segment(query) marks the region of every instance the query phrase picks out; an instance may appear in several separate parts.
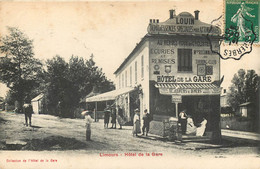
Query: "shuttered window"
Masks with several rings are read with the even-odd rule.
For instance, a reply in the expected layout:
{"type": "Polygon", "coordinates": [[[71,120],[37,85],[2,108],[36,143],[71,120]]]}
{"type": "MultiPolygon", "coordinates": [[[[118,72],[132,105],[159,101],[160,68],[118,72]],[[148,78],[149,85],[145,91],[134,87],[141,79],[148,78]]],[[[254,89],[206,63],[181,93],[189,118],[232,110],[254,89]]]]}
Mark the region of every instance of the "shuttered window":
{"type": "Polygon", "coordinates": [[[193,71],[192,70],[192,49],[178,49],[178,71],[187,72],[193,71]]]}

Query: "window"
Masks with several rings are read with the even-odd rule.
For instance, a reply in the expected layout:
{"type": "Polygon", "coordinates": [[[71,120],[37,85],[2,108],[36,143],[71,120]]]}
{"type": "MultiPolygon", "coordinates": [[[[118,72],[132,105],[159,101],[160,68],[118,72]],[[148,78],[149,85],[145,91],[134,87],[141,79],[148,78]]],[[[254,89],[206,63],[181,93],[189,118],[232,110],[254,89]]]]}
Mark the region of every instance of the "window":
{"type": "Polygon", "coordinates": [[[144,56],[142,54],[141,59],[141,78],[144,78],[144,56]]]}
{"type": "Polygon", "coordinates": [[[121,88],[121,75],[119,75],[119,88],[121,88]]]}
{"type": "Polygon", "coordinates": [[[137,61],[135,61],[135,83],[137,83],[137,61]]]}
{"type": "Polygon", "coordinates": [[[124,74],[122,72],[122,88],[124,88],[124,74]]]}
{"type": "Polygon", "coordinates": [[[178,71],[192,71],[192,49],[178,49],[178,71]]]}
{"type": "Polygon", "coordinates": [[[132,86],[132,65],[130,68],[130,86],[132,86]]]}
{"type": "Polygon", "coordinates": [[[125,85],[127,88],[127,71],[125,71],[125,85]]]}

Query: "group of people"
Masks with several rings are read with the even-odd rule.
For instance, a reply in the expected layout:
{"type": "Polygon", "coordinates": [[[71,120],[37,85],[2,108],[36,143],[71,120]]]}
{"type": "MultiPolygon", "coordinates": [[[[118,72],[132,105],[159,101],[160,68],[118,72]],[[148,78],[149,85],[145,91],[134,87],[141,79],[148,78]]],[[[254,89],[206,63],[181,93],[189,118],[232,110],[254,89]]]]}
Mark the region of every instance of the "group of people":
{"type": "Polygon", "coordinates": [[[108,128],[109,120],[111,116],[111,122],[112,126],[110,127],[116,129],[116,120],[117,120],[120,126],[121,127],[118,129],[122,129],[122,127],[125,123],[124,117],[123,115],[123,111],[120,107],[118,104],[117,109],[113,107],[107,106],[107,107],[104,111],[104,128],[108,128]]]}
{"type": "MultiPolygon", "coordinates": [[[[117,119],[120,126],[120,129],[122,129],[122,126],[125,122],[123,118],[123,112],[119,105],[118,107],[117,105],[117,110],[118,114],[116,116],[116,110],[112,108],[112,111],[109,106],[105,109],[104,114],[104,128],[108,128],[109,119],[111,115],[112,120],[111,118],[112,127],[110,128],[116,128],[116,119],[117,119]]],[[[133,120],[133,132],[132,130],[133,136],[137,136],[141,133],[140,122],[140,113],[139,109],[135,109],[135,114],[133,120]]],[[[89,141],[91,136],[91,124],[93,121],[93,120],[90,115],[92,113],[89,111],[84,111],[83,110],[82,115],[85,116],[86,128],[86,140],[89,141]]],[[[147,110],[148,109],[145,109],[143,115],[143,125],[142,130],[143,134],[141,135],[144,135],[148,136],[149,129],[149,125],[151,120],[151,117],[147,110]]]]}
{"type": "Polygon", "coordinates": [[[182,134],[193,135],[199,136],[203,136],[205,131],[207,122],[206,118],[203,118],[201,122],[199,124],[195,125],[191,116],[186,114],[186,110],[184,110],[180,112],[179,117],[179,123],[181,124],[181,128],[182,134]]]}
{"type": "MultiPolygon", "coordinates": [[[[133,136],[138,136],[138,133],[141,133],[141,130],[140,125],[141,127],[140,120],[140,112],[138,108],[137,110],[136,108],[135,113],[133,120],[133,136]]],[[[146,108],[144,111],[142,121],[143,119],[142,135],[145,135],[145,131],[146,132],[146,136],[148,136],[149,129],[150,125],[151,117],[146,108]]]]}

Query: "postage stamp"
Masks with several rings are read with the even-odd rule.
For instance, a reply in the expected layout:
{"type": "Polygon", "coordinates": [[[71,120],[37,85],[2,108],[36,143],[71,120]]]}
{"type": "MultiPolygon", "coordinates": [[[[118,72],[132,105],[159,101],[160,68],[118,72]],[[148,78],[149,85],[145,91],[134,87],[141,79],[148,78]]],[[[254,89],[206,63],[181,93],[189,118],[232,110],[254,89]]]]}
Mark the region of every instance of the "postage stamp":
{"type": "Polygon", "coordinates": [[[211,45],[212,52],[219,54],[220,57],[225,60],[230,59],[239,60],[245,55],[251,53],[253,46],[258,45],[259,43],[259,5],[260,1],[256,0],[224,0],[224,11],[223,15],[216,19],[212,21],[212,25],[216,26],[222,29],[222,40],[220,44],[217,45],[221,46],[219,51],[214,50],[214,44],[211,45]]]}
{"type": "Polygon", "coordinates": [[[226,0],[225,5],[225,31],[226,37],[225,39],[226,43],[234,43],[241,42],[252,41],[255,43],[259,42],[259,15],[258,17],[259,9],[259,3],[260,1],[256,0],[249,0],[245,1],[237,0],[226,0]]]}

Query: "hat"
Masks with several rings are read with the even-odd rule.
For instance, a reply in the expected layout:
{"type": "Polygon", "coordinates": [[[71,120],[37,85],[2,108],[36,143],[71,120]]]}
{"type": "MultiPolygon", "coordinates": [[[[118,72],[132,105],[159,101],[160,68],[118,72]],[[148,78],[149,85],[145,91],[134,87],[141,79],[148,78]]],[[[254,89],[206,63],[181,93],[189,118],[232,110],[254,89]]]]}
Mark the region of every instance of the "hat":
{"type": "Polygon", "coordinates": [[[81,113],[83,116],[88,114],[89,113],[88,109],[87,111],[84,111],[81,113]]]}
{"type": "Polygon", "coordinates": [[[134,110],[136,111],[134,112],[140,112],[138,108],[134,110]]]}

